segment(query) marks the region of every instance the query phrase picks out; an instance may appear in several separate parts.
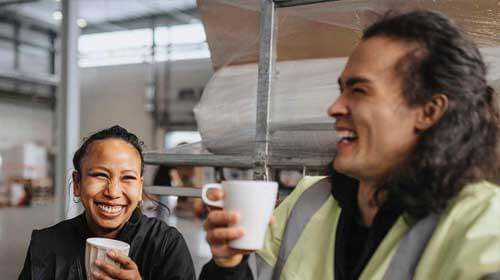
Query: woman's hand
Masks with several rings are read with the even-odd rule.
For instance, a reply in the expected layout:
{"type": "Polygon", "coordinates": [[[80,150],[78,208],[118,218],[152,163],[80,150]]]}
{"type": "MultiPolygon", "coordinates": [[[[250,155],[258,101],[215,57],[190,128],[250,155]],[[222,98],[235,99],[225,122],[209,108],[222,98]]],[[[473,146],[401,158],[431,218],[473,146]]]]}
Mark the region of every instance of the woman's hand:
{"type": "Polygon", "coordinates": [[[122,266],[118,268],[108,263],[98,260],[95,261],[95,265],[101,270],[92,272],[93,277],[97,280],[110,280],[114,279],[119,280],[140,280],[141,278],[138,268],[134,261],[130,257],[114,251],[107,252],[108,257],[117,262],[122,266]]]}
{"type": "MultiPolygon", "coordinates": [[[[237,223],[239,217],[238,213],[223,210],[219,208],[209,207],[209,214],[204,225],[204,229],[206,230],[206,239],[210,246],[214,262],[219,266],[224,267],[234,267],[240,264],[244,255],[252,253],[253,251],[238,250],[229,247],[229,242],[241,238],[244,233],[243,228],[239,227],[231,228],[227,226],[237,223]]],[[[207,195],[210,200],[218,200],[223,198],[223,190],[214,189],[209,191],[207,195]]]]}

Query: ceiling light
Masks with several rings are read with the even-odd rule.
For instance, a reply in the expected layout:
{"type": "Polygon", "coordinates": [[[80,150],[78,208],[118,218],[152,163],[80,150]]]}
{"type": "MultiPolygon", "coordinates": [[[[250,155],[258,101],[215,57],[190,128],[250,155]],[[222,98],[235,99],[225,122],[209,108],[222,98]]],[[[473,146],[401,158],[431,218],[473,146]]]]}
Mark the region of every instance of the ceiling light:
{"type": "Polygon", "coordinates": [[[54,20],[58,21],[62,20],[63,16],[61,11],[57,11],[53,12],[52,16],[54,20]]]}
{"type": "Polygon", "coordinates": [[[77,20],[77,24],[80,28],[84,28],[87,27],[87,21],[85,19],[81,18],[80,18],[78,19],[77,20]]]}

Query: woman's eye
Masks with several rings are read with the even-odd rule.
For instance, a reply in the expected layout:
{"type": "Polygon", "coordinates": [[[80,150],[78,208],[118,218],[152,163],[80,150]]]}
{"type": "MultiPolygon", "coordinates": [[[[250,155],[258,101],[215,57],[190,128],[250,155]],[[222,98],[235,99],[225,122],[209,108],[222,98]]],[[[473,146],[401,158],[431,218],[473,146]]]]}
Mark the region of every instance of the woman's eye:
{"type": "Polygon", "coordinates": [[[107,178],[108,176],[104,173],[92,173],[91,175],[92,177],[101,178],[107,178]]]}
{"type": "Polygon", "coordinates": [[[136,180],[136,177],[134,176],[125,176],[121,179],[128,181],[136,180]]]}

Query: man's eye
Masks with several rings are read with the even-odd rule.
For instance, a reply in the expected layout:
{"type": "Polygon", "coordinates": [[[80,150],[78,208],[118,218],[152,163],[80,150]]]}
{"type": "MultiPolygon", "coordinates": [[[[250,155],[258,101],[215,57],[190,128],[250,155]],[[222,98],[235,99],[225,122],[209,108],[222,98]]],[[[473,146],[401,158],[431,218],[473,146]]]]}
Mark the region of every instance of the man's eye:
{"type": "Polygon", "coordinates": [[[360,88],[353,88],[352,91],[354,93],[360,94],[364,94],[366,92],[362,89],[360,88]]]}

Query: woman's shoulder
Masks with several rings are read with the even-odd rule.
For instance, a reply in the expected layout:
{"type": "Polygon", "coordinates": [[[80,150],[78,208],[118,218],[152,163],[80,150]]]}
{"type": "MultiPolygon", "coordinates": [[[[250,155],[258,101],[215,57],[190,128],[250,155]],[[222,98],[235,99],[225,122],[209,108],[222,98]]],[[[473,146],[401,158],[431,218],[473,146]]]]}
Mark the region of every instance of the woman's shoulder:
{"type": "Polygon", "coordinates": [[[139,226],[132,238],[132,250],[136,248],[144,254],[153,254],[159,256],[168,256],[174,253],[179,253],[183,251],[187,251],[186,243],[181,233],[176,228],[169,225],[165,222],[157,218],[148,217],[142,214],[138,224],[139,226]]]}
{"type": "Polygon", "coordinates": [[[164,221],[158,218],[154,217],[149,217],[141,213],[140,220],[141,227],[141,231],[147,234],[170,239],[175,239],[183,236],[181,234],[175,227],[169,225],[164,221]]]}
{"type": "Polygon", "coordinates": [[[40,229],[34,229],[32,233],[32,240],[34,239],[42,241],[48,241],[60,239],[74,231],[75,227],[77,227],[79,222],[80,216],[70,219],[64,220],[52,226],[40,229]]]}

